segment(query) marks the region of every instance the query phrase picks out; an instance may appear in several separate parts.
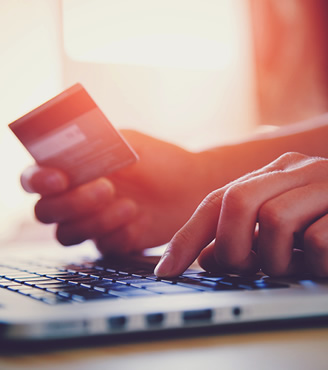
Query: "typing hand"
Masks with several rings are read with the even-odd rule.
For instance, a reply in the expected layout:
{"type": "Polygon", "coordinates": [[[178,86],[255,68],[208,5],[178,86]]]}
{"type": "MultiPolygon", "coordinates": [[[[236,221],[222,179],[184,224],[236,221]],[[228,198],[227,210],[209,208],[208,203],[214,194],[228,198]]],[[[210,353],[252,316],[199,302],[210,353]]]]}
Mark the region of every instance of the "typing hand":
{"type": "Polygon", "coordinates": [[[269,275],[276,276],[292,275],[298,272],[309,271],[318,276],[328,276],[328,160],[323,158],[310,157],[297,153],[287,153],[268,165],[233,182],[211,193],[205,198],[189,221],[175,234],[155,271],[158,276],[174,276],[180,274],[197,258],[202,267],[210,271],[221,271],[245,274],[253,273],[261,269],[269,275]]]}

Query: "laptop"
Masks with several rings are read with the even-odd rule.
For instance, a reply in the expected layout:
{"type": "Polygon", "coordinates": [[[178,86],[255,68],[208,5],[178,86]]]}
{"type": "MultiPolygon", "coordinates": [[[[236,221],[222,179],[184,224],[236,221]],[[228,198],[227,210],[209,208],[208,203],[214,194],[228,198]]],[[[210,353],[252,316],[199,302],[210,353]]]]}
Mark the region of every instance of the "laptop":
{"type": "Polygon", "coordinates": [[[54,243],[45,243],[39,246],[27,245],[0,249],[0,341],[40,341],[64,339],[134,335],[141,338],[147,333],[163,333],[173,331],[193,330],[197,333],[201,328],[212,328],[219,331],[226,327],[241,327],[246,324],[251,325],[269,323],[275,323],[324,319],[328,317],[328,279],[312,279],[306,275],[291,279],[274,279],[260,273],[249,277],[241,277],[236,275],[209,273],[194,265],[183,274],[173,279],[159,279],[152,273],[163,247],[150,250],[142,256],[124,259],[102,258],[91,242],[85,242],[80,246],[65,248],[54,243]]]}
{"type": "MultiPolygon", "coordinates": [[[[173,279],[158,279],[153,272],[158,259],[153,250],[148,251],[142,256],[122,259],[102,258],[90,242],[73,248],[64,248],[57,245],[36,247],[24,244],[16,248],[9,246],[0,249],[0,340],[13,341],[39,341],[88,337],[157,333],[191,329],[198,332],[200,328],[221,328],[225,326],[238,326],[257,323],[328,318],[328,280],[321,279],[311,280],[308,275],[295,279],[273,279],[260,274],[247,278],[234,275],[207,273],[194,266],[181,275],[173,279]]],[[[137,155],[110,123],[81,84],[76,84],[9,125],[12,130],[40,165],[60,168],[68,174],[71,184],[75,186],[116,170],[137,160],[137,155]]]]}

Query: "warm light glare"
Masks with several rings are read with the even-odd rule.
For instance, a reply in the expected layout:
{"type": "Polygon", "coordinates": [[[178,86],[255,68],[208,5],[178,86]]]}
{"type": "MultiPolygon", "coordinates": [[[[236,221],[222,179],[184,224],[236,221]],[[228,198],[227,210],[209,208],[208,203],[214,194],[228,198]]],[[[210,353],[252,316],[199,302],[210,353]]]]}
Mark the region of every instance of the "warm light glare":
{"type": "Polygon", "coordinates": [[[63,0],[63,29],[66,72],[65,80],[70,84],[79,81],[83,83],[115,126],[139,130],[196,151],[246,134],[255,126],[256,116],[255,110],[254,77],[248,0],[123,0],[63,0]]]}
{"type": "Polygon", "coordinates": [[[81,61],[168,67],[223,69],[237,57],[236,44],[239,30],[234,25],[238,16],[238,1],[212,0],[137,0],[127,0],[123,1],[109,0],[63,0],[63,6],[64,38],[66,50],[70,57],[81,61]]]}
{"type": "Polygon", "coordinates": [[[0,58],[1,62],[0,77],[0,160],[1,171],[0,194],[0,240],[7,236],[13,230],[17,227],[19,219],[33,219],[33,205],[35,198],[31,195],[26,194],[21,188],[19,180],[20,174],[27,165],[33,163],[32,159],[7,127],[9,123],[54,95],[62,89],[62,80],[59,49],[58,14],[57,1],[53,0],[46,1],[40,0],[0,0],[0,58]]]}
{"type": "Polygon", "coordinates": [[[7,127],[9,123],[77,82],[82,83],[114,126],[118,128],[132,128],[180,145],[192,150],[200,150],[246,134],[255,126],[256,118],[252,48],[248,0],[28,0],[0,0],[0,103],[1,107],[0,138],[0,157],[2,174],[0,186],[0,241],[18,221],[33,220],[33,207],[35,196],[25,194],[19,183],[20,172],[33,160],[7,127]]]}

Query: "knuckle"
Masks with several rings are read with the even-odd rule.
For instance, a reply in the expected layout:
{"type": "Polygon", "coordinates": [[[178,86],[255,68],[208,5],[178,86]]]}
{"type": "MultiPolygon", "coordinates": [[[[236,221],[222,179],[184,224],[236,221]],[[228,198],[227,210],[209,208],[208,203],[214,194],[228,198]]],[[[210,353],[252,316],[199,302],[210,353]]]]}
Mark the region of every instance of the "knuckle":
{"type": "Polygon", "coordinates": [[[280,206],[279,202],[273,200],[269,200],[261,206],[258,215],[259,225],[267,230],[279,230],[283,228],[289,227],[293,222],[293,218],[284,208],[280,206]]]}
{"type": "Polygon", "coordinates": [[[299,160],[303,160],[308,158],[308,156],[298,152],[286,152],[278,158],[278,160],[287,165],[294,162],[299,160]]]}
{"type": "Polygon", "coordinates": [[[328,160],[327,158],[319,157],[314,157],[308,156],[304,154],[296,152],[289,152],[284,154],[275,161],[273,163],[275,169],[279,171],[288,171],[288,170],[292,171],[299,170],[303,171],[305,167],[314,171],[321,171],[324,169],[327,173],[328,160]]]}
{"type": "Polygon", "coordinates": [[[202,208],[208,208],[212,209],[214,207],[218,207],[222,199],[222,192],[217,190],[215,190],[206,196],[204,200],[202,202],[200,206],[202,208]]]}
{"type": "Polygon", "coordinates": [[[241,211],[249,208],[250,204],[249,203],[249,199],[250,199],[246,194],[246,189],[245,184],[235,184],[230,187],[227,190],[224,194],[223,199],[223,204],[227,207],[233,211],[241,211]]]}
{"type": "Polygon", "coordinates": [[[276,159],[276,160],[271,163],[270,167],[271,167],[275,170],[279,171],[284,170],[294,163],[297,163],[309,158],[308,156],[298,152],[286,152],[276,159]]]}

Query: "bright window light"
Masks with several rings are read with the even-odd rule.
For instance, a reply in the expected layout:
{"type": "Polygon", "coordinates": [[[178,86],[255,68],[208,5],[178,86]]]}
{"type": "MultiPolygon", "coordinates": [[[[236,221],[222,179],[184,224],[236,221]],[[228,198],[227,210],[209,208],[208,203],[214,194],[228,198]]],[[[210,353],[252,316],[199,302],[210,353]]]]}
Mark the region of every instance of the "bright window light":
{"type": "Polygon", "coordinates": [[[257,113],[254,89],[254,72],[249,0],[62,0],[62,20],[64,48],[64,79],[67,86],[79,81],[85,86],[115,126],[119,128],[132,128],[191,149],[196,150],[242,136],[254,128],[257,113]]]}
{"type": "Polygon", "coordinates": [[[98,62],[118,64],[131,64],[136,65],[201,69],[222,69],[238,57],[237,41],[239,44],[240,29],[235,27],[239,20],[240,7],[240,1],[222,0],[95,0],[63,0],[63,21],[65,50],[72,59],[87,62],[98,62]]]}

